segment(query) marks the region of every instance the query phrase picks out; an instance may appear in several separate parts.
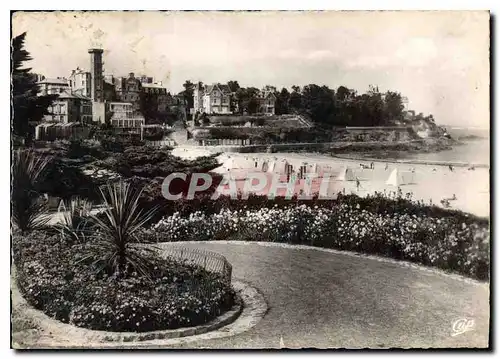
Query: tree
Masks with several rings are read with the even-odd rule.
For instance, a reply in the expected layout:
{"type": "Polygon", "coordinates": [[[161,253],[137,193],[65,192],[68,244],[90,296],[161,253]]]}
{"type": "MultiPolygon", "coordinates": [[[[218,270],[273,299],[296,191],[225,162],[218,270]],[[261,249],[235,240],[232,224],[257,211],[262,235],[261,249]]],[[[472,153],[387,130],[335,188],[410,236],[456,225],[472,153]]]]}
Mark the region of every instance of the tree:
{"type": "Polygon", "coordinates": [[[158,107],[157,98],[152,94],[141,91],[140,96],[140,112],[144,117],[147,124],[155,122],[158,117],[158,107]]]}
{"type": "Polygon", "coordinates": [[[236,92],[236,100],[238,104],[238,108],[240,113],[246,111],[251,114],[256,113],[259,105],[256,97],[259,91],[258,89],[253,87],[247,88],[239,88],[236,92]]]}
{"type": "Polygon", "coordinates": [[[276,111],[275,111],[277,115],[286,114],[290,113],[289,112],[289,107],[290,95],[289,91],[285,88],[282,88],[281,92],[275,94],[276,98],[276,111]]]}
{"type": "Polygon", "coordinates": [[[12,39],[12,57],[11,61],[12,75],[12,126],[14,134],[25,139],[26,143],[29,143],[33,136],[33,124],[41,121],[44,115],[48,114],[48,108],[59,95],[50,95],[38,96],[40,91],[35,74],[31,74],[31,68],[22,68],[24,62],[31,60],[30,54],[24,48],[24,44],[26,32],[12,39]]]}
{"type": "Polygon", "coordinates": [[[301,108],[312,118],[314,122],[321,123],[326,123],[333,124],[334,114],[334,91],[326,86],[319,87],[318,85],[311,84],[304,87],[302,91],[302,95],[301,108]]]}
{"type": "Polygon", "coordinates": [[[193,94],[194,92],[194,85],[191,81],[187,80],[183,85],[184,89],[183,94],[184,100],[186,104],[188,109],[193,108],[194,104],[193,94]]]}
{"type": "Polygon", "coordinates": [[[290,95],[289,106],[291,110],[300,111],[302,108],[302,96],[300,92],[300,87],[298,86],[292,86],[292,92],[290,95]]]}
{"type": "Polygon", "coordinates": [[[247,105],[247,110],[249,114],[256,114],[259,110],[259,104],[258,100],[254,97],[251,97],[248,102],[247,105]]]}
{"type": "Polygon", "coordinates": [[[398,121],[402,121],[404,118],[404,112],[403,114],[404,106],[402,101],[402,97],[400,93],[388,91],[385,95],[384,102],[384,116],[388,124],[394,124],[398,121]]]}
{"type": "Polygon", "coordinates": [[[228,81],[227,85],[228,85],[231,91],[231,92],[235,92],[240,88],[240,84],[239,86],[238,81],[228,81]]]}

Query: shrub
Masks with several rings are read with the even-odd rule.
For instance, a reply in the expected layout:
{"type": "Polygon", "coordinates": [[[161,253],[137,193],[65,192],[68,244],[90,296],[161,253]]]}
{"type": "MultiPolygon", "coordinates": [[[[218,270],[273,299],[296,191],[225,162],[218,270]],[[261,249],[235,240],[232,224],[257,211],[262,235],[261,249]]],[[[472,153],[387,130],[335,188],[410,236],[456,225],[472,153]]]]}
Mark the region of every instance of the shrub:
{"type": "Polygon", "coordinates": [[[53,229],[60,232],[59,233],[64,239],[74,243],[84,241],[86,236],[90,234],[93,229],[93,224],[90,218],[92,207],[92,203],[84,199],[76,197],[70,200],[65,202],[64,205],[66,211],[63,214],[63,222],[55,225],[53,229]]]}
{"type": "Polygon", "coordinates": [[[40,200],[40,194],[37,190],[38,183],[43,175],[48,162],[45,158],[37,157],[34,152],[29,150],[17,150],[13,152],[12,173],[12,181],[11,198],[12,222],[23,232],[44,226],[49,221],[45,215],[46,209],[44,202],[40,200]]]}
{"type": "Polygon", "coordinates": [[[234,290],[216,274],[208,272],[201,267],[185,264],[169,259],[155,258],[149,278],[133,273],[125,279],[103,273],[97,274],[78,260],[81,256],[79,246],[70,244],[66,241],[61,241],[59,236],[49,235],[43,232],[32,232],[28,236],[14,236],[14,260],[16,265],[19,288],[29,303],[53,318],[82,327],[97,330],[140,332],[175,328],[203,324],[232,307],[234,300],[234,290]]]}
{"type": "Polygon", "coordinates": [[[102,216],[91,216],[95,228],[92,235],[92,240],[80,245],[83,256],[80,261],[110,275],[116,274],[120,278],[125,277],[131,273],[136,272],[144,277],[148,277],[154,256],[145,254],[147,248],[138,248],[130,244],[134,241],[135,234],[150,218],[154,212],[154,209],[145,213],[139,208],[138,203],[142,190],[136,190],[127,183],[120,182],[113,185],[108,185],[106,189],[101,191],[105,208],[102,216]]]}
{"type": "Polygon", "coordinates": [[[179,213],[166,217],[141,237],[144,241],[146,237],[159,241],[209,240],[226,239],[270,241],[302,244],[381,255],[422,264],[460,273],[478,279],[485,280],[489,278],[489,231],[488,224],[481,220],[475,220],[464,215],[435,217],[431,216],[417,206],[418,215],[408,210],[396,211],[401,204],[393,203],[393,208],[384,202],[385,206],[368,205],[369,201],[363,200],[364,209],[357,198],[344,198],[337,202],[326,202],[323,206],[299,204],[278,205],[257,209],[250,206],[237,209],[226,208],[217,213],[208,214],[201,211],[184,216],[179,213]]]}

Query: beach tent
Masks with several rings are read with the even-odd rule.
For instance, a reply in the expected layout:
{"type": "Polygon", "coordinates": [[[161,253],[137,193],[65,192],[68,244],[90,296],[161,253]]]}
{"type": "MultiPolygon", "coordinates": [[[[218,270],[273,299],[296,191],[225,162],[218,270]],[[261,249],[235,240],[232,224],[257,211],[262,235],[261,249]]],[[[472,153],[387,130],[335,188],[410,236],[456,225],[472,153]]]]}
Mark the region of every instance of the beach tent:
{"type": "Polygon", "coordinates": [[[245,159],[241,159],[241,161],[238,161],[239,167],[241,169],[251,169],[255,168],[255,162],[254,160],[247,157],[245,159]]]}
{"type": "Polygon", "coordinates": [[[386,182],[387,185],[396,186],[411,184],[415,184],[415,173],[410,171],[399,171],[398,169],[394,169],[391,173],[387,181],[386,182]]]}
{"type": "Polygon", "coordinates": [[[356,178],[352,169],[348,167],[346,167],[342,169],[337,179],[343,181],[355,181],[356,178]]]}
{"type": "Polygon", "coordinates": [[[314,164],[310,164],[307,166],[306,173],[319,173],[320,168],[317,163],[312,163],[314,164]]]}
{"type": "Polygon", "coordinates": [[[269,161],[267,165],[267,172],[274,172],[276,165],[276,161],[269,161]]]}
{"type": "Polygon", "coordinates": [[[233,158],[228,158],[224,163],[222,167],[227,170],[235,168],[235,159],[233,158]]]}
{"type": "Polygon", "coordinates": [[[282,174],[288,173],[286,172],[289,171],[291,172],[291,165],[285,160],[281,161],[278,161],[274,162],[274,166],[272,172],[282,174]]]}
{"type": "Polygon", "coordinates": [[[242,158],[232,157],[225,161],[224,163],[224,167],[230,169],[250,169],[255,168],[255,161],[254,161],[250,159],[242,158]]]}

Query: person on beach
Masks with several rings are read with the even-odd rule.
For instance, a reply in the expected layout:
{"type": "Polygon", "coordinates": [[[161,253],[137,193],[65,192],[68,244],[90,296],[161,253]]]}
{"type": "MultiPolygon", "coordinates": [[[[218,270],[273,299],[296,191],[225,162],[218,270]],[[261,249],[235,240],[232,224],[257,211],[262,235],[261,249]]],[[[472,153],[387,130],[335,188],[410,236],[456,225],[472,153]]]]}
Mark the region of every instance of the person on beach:
{"type": "Polygon", "coordinates": [[[385,167],[385,171],[389,170],[388,169],[388,164],[386,163],[385,167]]]}
{"type": "Polygon", "coordinates": [[[432,168],[434,169],[431,171],[436,172],[437,171],[436,168],[432,168]]]}
{"type": "Polygon", "coordinates": [[[453,166],[451,165],[449,165],[449,169],[452,173],[453,171],[453,166]]]}
{"type": "Polygon", "coordinates": [[[374,162],[371,162],[370,167],[372,169],[374,169],[374,162]]]}
{"type": "Polygon", "coordinates": [[[357,191],[359,191],[360,185],[359,177],[358,179],[356,176],[356,183],[357,191]]]}

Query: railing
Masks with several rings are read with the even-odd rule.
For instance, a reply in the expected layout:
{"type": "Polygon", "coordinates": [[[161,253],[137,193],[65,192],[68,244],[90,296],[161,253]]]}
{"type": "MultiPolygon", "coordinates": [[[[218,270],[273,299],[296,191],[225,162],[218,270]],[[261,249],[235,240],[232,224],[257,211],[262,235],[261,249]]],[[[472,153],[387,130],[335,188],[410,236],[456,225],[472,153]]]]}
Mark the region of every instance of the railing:
{"type": "Polygon", "coordinates": [[[170,245],[161,248],[161,252],[162,256],[171,258],[175,260],[183,261],[189,264],[197,265],[202,267],[206,270],[210,272],[219,274],[227,284],[231,284],[232,267],[226,258],[220,254],[209,251],[198,249],[170,245]]]}
{"type": "Polygon", "coordinates": [[[173,140],[167,140],[155,141],[151,141],[147,140],[146,143],[148,145],[155,147],[170,147],[175,146],[175,141],[173,140]]]}

